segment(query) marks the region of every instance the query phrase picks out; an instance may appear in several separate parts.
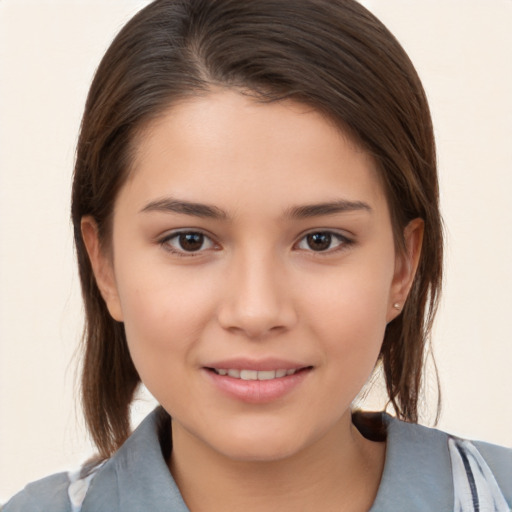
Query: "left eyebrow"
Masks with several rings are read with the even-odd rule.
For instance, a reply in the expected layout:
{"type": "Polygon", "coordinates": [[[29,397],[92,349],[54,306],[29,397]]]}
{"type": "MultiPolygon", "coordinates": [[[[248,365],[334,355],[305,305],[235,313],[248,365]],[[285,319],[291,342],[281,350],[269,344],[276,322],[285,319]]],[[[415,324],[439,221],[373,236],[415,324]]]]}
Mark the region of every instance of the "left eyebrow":
{"type": "Polygon", "coordinates": [[[339,200],[337,201],[293,207],[286,210],[285,217],[295,219],[303,219],[320,216],[356,211],[366,211],[370,213],[374,210],[366,203],[361,201],[339,200]]]}

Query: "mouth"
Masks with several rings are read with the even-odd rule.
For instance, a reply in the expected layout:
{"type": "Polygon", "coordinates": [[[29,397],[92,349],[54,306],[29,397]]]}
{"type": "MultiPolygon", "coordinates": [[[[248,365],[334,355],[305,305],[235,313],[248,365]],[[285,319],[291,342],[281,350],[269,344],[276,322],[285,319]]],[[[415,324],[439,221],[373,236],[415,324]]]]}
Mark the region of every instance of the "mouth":
{"type": "Polygon", "coordinates": [[[220,376],[225,376],[246,381],[265,381],[285,378],[285,377],[293,375],[297,373],[312,369],[312,366],[307,367],[288,369],[265,370],[239,369],[217,368],[206,368],[210,371],[220,376]]]}
{"type": "Polygon", "coordinates": [[[301,366],[288,362],[273,360],[260,361],[258,362],[240,359],[231,361],[219,362],[210,366],[203,367],[210,383],[223,394],[234,400],[251,404],[265,404],[281,399],[290,394],[295,390],[301,387],[303,382],[308,379],[308,375],[312,372],[314,366],[301,366]]]}

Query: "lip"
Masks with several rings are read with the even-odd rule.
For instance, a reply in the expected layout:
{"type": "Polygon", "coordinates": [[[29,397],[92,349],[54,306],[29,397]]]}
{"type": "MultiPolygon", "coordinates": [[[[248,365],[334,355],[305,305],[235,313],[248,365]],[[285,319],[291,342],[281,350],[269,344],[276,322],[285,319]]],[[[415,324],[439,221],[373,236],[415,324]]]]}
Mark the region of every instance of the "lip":
{"type": "Polygon", "coordinates": [[[289,370],[309,367],[312,365],[298,361],[293,361],[276,358],[255,359],[243,358],[229,358],[231,359],[219,360],[203,365],[206,368],[213,368],[240,369],[238,370],[244,369],[258,371],[269,371],[281,369],[289,370]]]}
{"type": "Polygon", "coordinates": [[[203,373],[210,383],[225,396],[238,401],[253,404],[263,404],[272,402],[283,398],[298,388],[313,370],[312,366],[294,362],[277,359],[254,360],[244,359],[229,359],[213,363],[203,367],[203,373]],[[211,368],[243,369],[259,371],[268,371],[282,369],[299,369],[294,374],[269,380],[244,380],[231,377],[227,375],[220,375],[214,372],[211,368]]]}

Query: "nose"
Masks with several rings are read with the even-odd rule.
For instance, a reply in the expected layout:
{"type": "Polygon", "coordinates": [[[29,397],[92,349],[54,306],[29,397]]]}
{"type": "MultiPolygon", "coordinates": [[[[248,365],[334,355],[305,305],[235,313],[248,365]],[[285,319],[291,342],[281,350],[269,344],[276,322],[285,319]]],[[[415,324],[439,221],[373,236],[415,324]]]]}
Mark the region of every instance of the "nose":
{"type": "Polygon", "coordinates": [[[266,256],[262,255],[252,254],[248,256],[242,256],[231,262],[230,268],[225,285],[225,293],[218,310],[218,319],[221,327],[234,333],[241,334],[250,339],[262,339],[273,333],[283,332],[292,328],[297,321],[297,317],[285,271],[271,254],[266,256]]]}

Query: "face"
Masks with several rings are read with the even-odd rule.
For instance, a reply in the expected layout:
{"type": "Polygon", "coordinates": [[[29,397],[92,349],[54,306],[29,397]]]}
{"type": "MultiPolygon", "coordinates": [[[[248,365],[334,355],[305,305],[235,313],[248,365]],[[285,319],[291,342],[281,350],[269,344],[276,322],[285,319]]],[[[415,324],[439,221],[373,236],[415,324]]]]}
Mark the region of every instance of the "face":
{"type": "Polygon", "coordinates": [[[93,223],[84,218],[83,232],[100,288],[113,317],[124,323],[130,352],[142,381],[173,418],[173,432],[183,432],[199,444],[236,460],[276,459],[290,456],[350,425],[350,404],[370,375],[377,359],[387,323],[399,313],[392,305],[405,300],[415,266],[414,260],[421,237],[417,225],[406,229],[410,257],[397,255],[385,195],[372,159],[315,110],[291,101],[263,104],[234,92],[223,91],[181,103],[153,123],[140,140],[133,170],[117,198],[113,219],[112,251],[107,255],[99,251],[93,223]]]}

